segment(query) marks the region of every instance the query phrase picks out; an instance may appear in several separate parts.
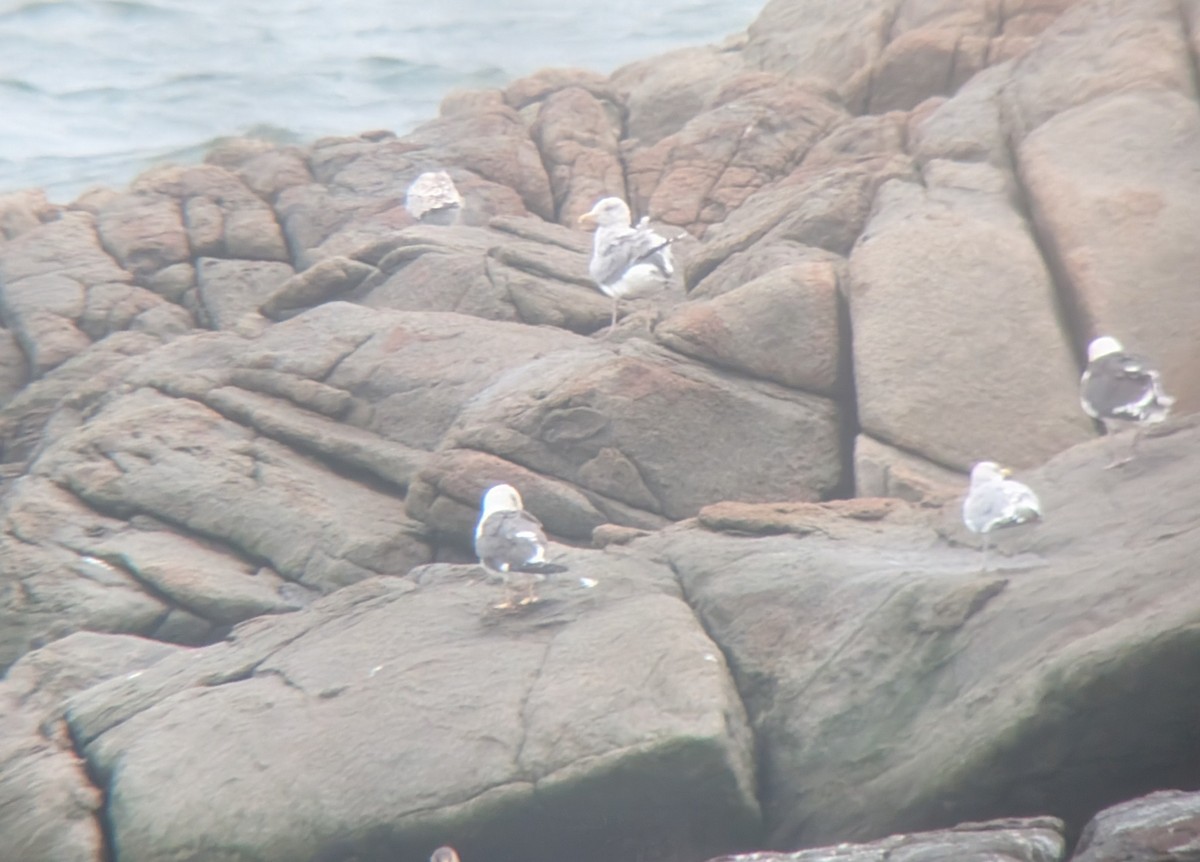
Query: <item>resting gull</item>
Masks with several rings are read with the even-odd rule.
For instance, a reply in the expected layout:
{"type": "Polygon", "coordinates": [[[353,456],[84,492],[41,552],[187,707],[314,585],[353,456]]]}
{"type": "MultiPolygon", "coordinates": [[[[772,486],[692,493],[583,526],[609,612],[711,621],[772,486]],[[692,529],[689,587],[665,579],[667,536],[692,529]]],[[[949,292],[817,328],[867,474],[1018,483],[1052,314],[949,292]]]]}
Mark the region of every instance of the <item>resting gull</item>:
{"type": "Polygon", "coordinates": [[[675,240],[663,237],[650,228],[646,216],[635,226],[631,226],[631,213],[626,203],[618,197],[606,197],[597,202],[590,211],[579,218],[579,224],[596,226],[592,258],[589,265],[589,273],[602,292],[613,299],[612,317],[609,332],[616,326],[619,299],[650,295],[665,287],[674,271],[669,245],[675,240]]]}
{"type": "Polygon", "coordinates": [[[460,862],[459,856],[453,847],[447,846],[440,846],[430,855],[430,862],[460,862]]]}
{"type": "Polygon", "coordinates": [[[963,503],[963,522],[972,532],[982,534],[983,568],[987,571],[987,554],[989,542],[989,535],[992,530],[1016,526],[1041,519],[1040,501],[1030,488],[1009,478],[1010,472],[991,461],[982,461],[973,466],[970,476],[970,489],[963,503]]]}
{"type": "Polygon", "coordinates": [[[409,214],[423,223],[437,225],[452,225],[457,223],[462,208],[463,200],[452,179],[446,171],[424,172],[417,177],[409,187],[406,194],[405,207],[409,214]]]}
{"type": "Polygon", "coordinates": [[[534,591],[535,584],[547,575],[566,571],[565,567],[545,562],[546,538],[539,520],[524,510],[520,494],[510,485],[502,484],[491,487],[484,496],[479,521],[475,530],[474,546],[477,556],[486,571],[500,576],[505,583],[506,593],[505,602],[495,606],[498,610],[513,608],[513,589],[524,586],[526,593],[518,604],[526,605],[539,601],[534,591]]]}
{"type": "Polygon", "coordinates": [[[1082,376],[1080,394],[1082,407],[1089,416],[1102,422],[1109,433],[1124,425],[1136,426],[1127,456],[1119,460],[1115,457],[1106,467],[1115,467],[1133,460],[1141,426],[1165,421],[1175,399],[1163,391],[1158,370],[1151,361],[1141,356],[1125,352],[1119,341],[1109,335],[1093,339],[1088,348],[1088,364],[1082,376]]]}

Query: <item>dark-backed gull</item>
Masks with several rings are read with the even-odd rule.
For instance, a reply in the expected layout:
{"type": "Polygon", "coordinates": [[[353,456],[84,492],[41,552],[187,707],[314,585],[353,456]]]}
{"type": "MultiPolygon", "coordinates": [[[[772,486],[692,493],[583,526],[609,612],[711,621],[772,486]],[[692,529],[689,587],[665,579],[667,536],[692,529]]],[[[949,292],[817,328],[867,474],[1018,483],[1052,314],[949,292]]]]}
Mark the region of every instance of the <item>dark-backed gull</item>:
{"type": "Polygon", "coordinates": [[[460,862],[459,856],[453,847],[447,846],[442,846],[433,851],[430,857],[430,862],[460,862]]]}
{"type": "Polygon", "coordinates": [[[615,327],[620,298],[646,296],[664,289],[674,271],[669,245],[675,240],[663,237],[650,228],[646,216],[635,226],[631,226],[631,213],[626,203],[618,197],[606,197],[597,202],[590,211],[579,218],[580,225],[595,225],[596,230],[589,273],[602,292],[613,299],[612,317],[609,332],[615,327]]]}
{"type": "Polygon", "coordinates": [[[406,194],[405,207],[409,214],[423,223],[437,225],[452,225],[457,223],[462,208],[463,200],[452,179],[445,171],[424,172],[416,178],[409,187],[406,194]]]}
{"type": "Polygon", "coordinates": [[[566,571],[565,567],[545,562],[546,538],[540,520],[524,510],[520,494],[510,485],[502,484],[491,487],[483,498],[480,517],[475,531],[474,546],[477,555],[485,570],[502,578],[506,589],[505,601],[495,607],[499,609],[513,608],[513,590],[523,587],[526,595],[518,602],[524,606],[538,601],[533,587],[546,575],[566,571]]]}
{"type": "Polygon", "coordinates": [[[1134,456],[1141,426],[1165,421],[1175,399],[1163,391],[1158,370],[1152,362],[1144,357],[1126,352],[1115,338],[1103,336],[1093,340],[1088,346],[1088,364],[1081,378],[1080,398],[1083,409],[1089,416],[1102,422],[1109,434],[1126,425],[1137,425],[1127,455],[1119,460],[1115,457],[1106,467],[1111,468],[1129,462],[1134,456]]]}
{"type": "Polygon", "coordinates": [[[970,488],[962,506],[963,521],[971,531],[982,535],[983,567],[986,572],[989,535],[993,530],[1016,526],[1041,519],[1040,501],[1030,488],[1009,478],[1010,472],[991,460],[974,464],[970,476],[970,488]]]}

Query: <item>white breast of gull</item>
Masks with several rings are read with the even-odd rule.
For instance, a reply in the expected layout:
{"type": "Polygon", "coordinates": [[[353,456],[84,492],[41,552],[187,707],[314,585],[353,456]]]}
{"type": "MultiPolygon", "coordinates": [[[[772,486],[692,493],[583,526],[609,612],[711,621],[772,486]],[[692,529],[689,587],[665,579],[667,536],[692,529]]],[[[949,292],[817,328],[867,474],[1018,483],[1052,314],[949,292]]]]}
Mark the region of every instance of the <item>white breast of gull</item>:
{"type": "Polygon", "coordinates": [[[983,536],[983,566],[986,571],[989,534],[994,530],[1012,527],[1039,520],[1041,516],[1040,503],[1035,493],[1027,486],[1009,478],[1009,471],[992,461],[983,461],[974,465],[970,475],[970,487],[962,507],[963,520],[968,529],[983,536]]]}
{"type": "Polygon", "coordinates": [[[506,589],[505,601],[495,607],[499,609],[513,608],[513,590],[523,587],[526,594],[518,604],[527,605],[539,601],[534,588],[546,575],[566,571],[565,567],[546,562],[545,556],[547,541],[542,525],[536,517],[524,510],[520,494],[510,485],[502,484],[491,487],[484,496],[474,538],[474,548],[477,556],[486,571],[499,576],[504,582],[506,589]]]}
{"type": "Polygon", "coordinates": [[[406,192],[405,208],[412,216],[423,223],[439,225],[451,225],[456,223],[461,212],[463,200],[452,179],[445,171],[424,172],[415,179],[406,192]]]}
{"type": "Polygon", "coordinates": [[[589,273],[602,292],[614,300],[610,328],[615,326],[619,299],[652,295],[665,287],[674,273],[674,266],[669,246],[675,239],[663,237],[650,227],[645,217],[635,226],[631,226],[631,213],[626,203],[618,197],[607,197],[597,202],[589,212],[580,217],[580,224],[596,226],[589,273]]]}

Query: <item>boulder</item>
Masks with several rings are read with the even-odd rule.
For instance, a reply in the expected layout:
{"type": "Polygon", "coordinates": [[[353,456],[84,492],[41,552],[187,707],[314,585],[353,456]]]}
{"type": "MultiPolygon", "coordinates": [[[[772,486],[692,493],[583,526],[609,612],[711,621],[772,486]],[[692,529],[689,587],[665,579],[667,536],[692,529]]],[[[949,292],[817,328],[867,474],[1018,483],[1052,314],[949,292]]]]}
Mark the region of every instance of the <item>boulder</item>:
{"type": "Polygon", "coordinates": [[[626,107],[625,135],[646,147],[683,128],[689,120],[712,108],[720,92],[743,71],[740,51],[730,45],[688,47],[629,64],[612,73],[612,84],[620,94],[620,102],[626,107]]]}
{"type": "Polygon", "coordinates": [[[290,316],[304,309],[341,296],[355,289],[368,277],[378,272],[373,266],[343,257],[330,257],[291,277],[269,296],[260,309],[264,315],[276,320],[290,316]]]}
{"type": "Polygon", "coordinates": [[[0,241],[10,239],[58,216],[60,208],[49,202],[43,190],[37,189],[25,189],[17,191],[0,194],[0,241]]]}
{"type": "Polygon", "coordinates": [[[585,89],[573,87],[555,91],[542,102],[530,132],[545,162],[553,194],[556,220],[569,227],[600,198],[623,193],[625,185],[623,169],[619,157],[620,121],[618,108],[610,102],[601,101],[585,89]]]}
{"type": "Polygon", "coordinates": [[[1094,434],[1078,405],[1078,371],[1069,337],[1059,326],[1052,279],[1023,219],[1005,193],[1003,180],[994,170],[979,165],[968,184],[953,176],[946,185],[919,186],[894,180],[881,190],[871,219],[850,257],[849,300],[859,421],[868,435],[945,466],[966,471],[977,460],[993,460],[1026,467],[1094,434]]]}
{"type": "Polygon", "coordinates": [[[1076,847],[1072,862],[1116,862],[1134,859],[1153,859],[1165,862],[1182,862],[1194,856],[1197,843],[1200,839],[1200,794],[1165,789],[1141,798],[1120,803],[1098,812],[1085,828],[1076,847]]]}
{"type": "Polygon", "coordinates": [[[132,191],[174,198],[186,226],[192,257],[212,256],[228,258],[288,262],[290,258],[280,227],[271,208],[230,171],[211,164],[177,167],[154,168],[138,178],[132,186],[132,191]]]}
{"type": "Polygon", "coordinates": [[[1066,858],[1066,842],[1062,823],[1053,817],[994,820],[982,823],[966,823],[944,830],[892,836],[866,844],[843,843],[836,846],[791,852],[769,852],[741,853],[709,862],[883,862],[894,859],[915,860],[922,862],[1063,862],[1066,858]]]}
{"type": "Polygon", "coordinates": [[[1033,529],[1001,539],[1000,563],[986,573],[954,500],[939,513],[900,503],[781,510],[767,506],[703,510],[699,522],[731,533],[681,526],[632,542],[627,553],[668,561],[711,635],[725,649],[759,742],[760,786],[769,847],[816,846],[1035,811],[1062,818],[1075,833],[1097,809],[1156,787],[1186,785],[1195,779],[1192,717],[1200,706],[1200,688],[1179,683],[1196,675],[1200,606],[1189,590],[1200,540],[1195,518],[1200,462],[1187,456],[1200,439],[1200,422],[1192,418],[1146,439],[1144,456],[1119,475],[1104,469],[1108,447],[1123,441],[1097,440],[1067,451],[1021,478],[1041,495],[1046,520],[1033,529]]]}
{"type": "Polygon", "coordinates": [[[721,222],[756,191],[793,170],[809,147],[846,116],[839,108],[811,90],[768,75],[741,76],[727,87],[712,109],[690,120],[683,128],[648,147],[633,146],[627,156],[627,180],[631,209],[703,237],[709,225],[721,222]]]}
{"type": "Polygon", "coordinates": [[[919,503],[942,503],[964,494],[967,486],[965,476],[913,454],[881,442],[865,434],[858,434],[855,440],[853,459],[856,496],[897,498],[919,503]]]}
{"type": "Polygon", "coordinates": [[[99,236],[104,246],[119,264],[137,279],[147,278],[160,269],[190,260],[191,254],[188,234],[185,228],[179,202],[169,196],[153,192],[131,192],[114,196],[99,210],[97,222],[99,236]]]}
{"type": "Polygon", "coordinates": [[[573,483],[597,500],[603,498],[673,520],[688,517],[705,504],[720,499],[762,500],[817,499],[833,495],[842,479],[839,451],[839,416],[835,402],[768,383],[730,378],[637,340],[616,347],[598,346],[545,356],[502,377],[482,397],[467,404],[444,439],[443,448],[455,447],[488,452],[544,474],[573,483]],[[703,469],[697,469],[697,453],[703,453],[703,469]]]}
{"type": "Polygon", "coordinates": [[[1200,251],[1191,240],[1200,230],[1200,112],[1189,87],[1187,94],[1159,91],[1127,92],[1098,99],[1050,118],[1027,137],[1018,150],[1021,178],[1028,191],[1036,228],[1058,265],[1085,341],[1102,334],[1115,336],[1131,351],[1153,355],[1161,368],[1166,389],[1177,397],[1177,410],[1190,413],[1200,408],[1200,343],[1192,336],[1200,324],[1200,300],[1192,274],[1200,268],[1200,251]]]}
{"type": "MultiPolygon", "coordinates": [[[[405,517],[402,501],[357,482],[346,481],[328,467],[270,439],[257,438],[253,431],[192,400],[169,397],[154,389],[139,388],[109,402],[45,450],[33,468],[36,474],[50,476],[89,506],[122,519],[148,513],[183,533],[197,535],[225,544],[247,560],[265,561],[284,578],[325,593],[375,573],[402,574],[431,555],[416,525],[405,517]]],[[[174,577],[195,577],[182,570],[174,577]]]]}
{"type": "Polygon", "coordinates": [[[295,274],[290,265],[276,262],[244,260],[228,260],[217,258],[198,258],[197,263],[197,291],[202,311],[207,323],[216,329],[232,329],[247,313],[256,312],[295,274]]]}
{"type": "Polygon", "coordinates": [[[331,857],[424,858],[439,844],[453,843],[465,857],[546,862],[568,855],[584,862],[618,862],[653,840],[671,858],[703,858],[735,848],[753,836],[757,825],[751,737],[722,657],[680,598],[671,572],[595,551],[554,555],[599,583],[589,591],[570,581],[546,586],[542,604],[514,614],[489,609],[500,591],[469,582],[462,567],[436,566],[412,580],[374,579],[341,591],[296,615],[242,626],[228,642],[160,663],[135,678],[111,680],[71,700],[70,725],[110,800],[107,810],[113,853],[121,858],[207,858],[236,843],[265,861],[331,857]],[[161,775],[184,771],[190,780],[163,785],[161,775]]]}
{"type": "Polygon", "coordinates": [[[826,261],[808,261],[778,267],[708,301],[694,301],[678,305],[655,330],[656,337],[668,347],[710,363],[794,388],[831,396],[838,390],[841,339],[839,319],[838,277],[840,268],[826,261]]]}
{"type": "Polygon", "coordinates": [[[78,633],[31,653],[10,668],[0,687],[0,828],[5,838],[5,853],[22,862],[99,862],[106,857],[103,830],[103,796],[89,778],[61,720],[68,697],[114,675],[138,673],[177,649],[160,642],[127,636],[78,633]]]}

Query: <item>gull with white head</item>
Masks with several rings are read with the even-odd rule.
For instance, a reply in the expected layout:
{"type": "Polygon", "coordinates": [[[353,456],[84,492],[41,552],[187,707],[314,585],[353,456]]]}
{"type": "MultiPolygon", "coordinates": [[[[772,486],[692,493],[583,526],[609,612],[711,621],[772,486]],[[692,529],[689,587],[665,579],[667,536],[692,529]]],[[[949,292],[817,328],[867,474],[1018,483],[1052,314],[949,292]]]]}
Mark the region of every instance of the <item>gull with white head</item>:
{"type": "Polygon", "coordinates": [[[1040,503],[1035,493],[1027,486],[1009,478],[1010,471],[991,461],[981,461],[973,466],[970,476],[970,487],[962,507],[963,520],[968,529],[982,536],[983,570],[987,571],[987,556],[990,534],[993,530],[1013,527],[1039,520],[1041,516],[1040,503]]]}
{"type": "Polygon", "coordinates": [[[511,485],[502,484],[490,487],[484,496],[474,538],[474,549],[485,571],[502,578],[506,589],[505,601],[495,606],[498,610],[514,608],[513,590],[524,587],[525,595],[518,604],[527,605],[539,601],[535,591],[535,585],[547,575],[566,571],[566,567],[546,562],[545,556],[547,541],[541,522],[531,514],[524,510],[521,496],[511,485]]]}
{"type": "Polygon", "coordinates": [[[650,228],[645,216],[636,226],[632,226],[629,206],[619,197],[606,197],[597,202],[590,211],[578,218],[581,225],[596,227],[589,273],[602,292],[613,299],[612,319],[608,333],[615,329],[619,299],[648,296],[664,289],[675,271],[669,246],[675,238],[665,238],[650,228]]]}
{"type": "Polygon", "coordinates": [[[1125,351],[1118,339],[1103,335],[1093,340],[1088,346],[1088,364],[1081,377],[1080,398],[1082,407],[1089,416],[1102,422],[1107,432],[1112,433],[1123,426],[1135,425],[1128,454],[1119,460],[1116,455],[1106,468],[1116,467],[1133,459],[1142,426],[1165,421],[1175,400],[1163,391],[1159,370],[1148,358],[1125,351]]]}

